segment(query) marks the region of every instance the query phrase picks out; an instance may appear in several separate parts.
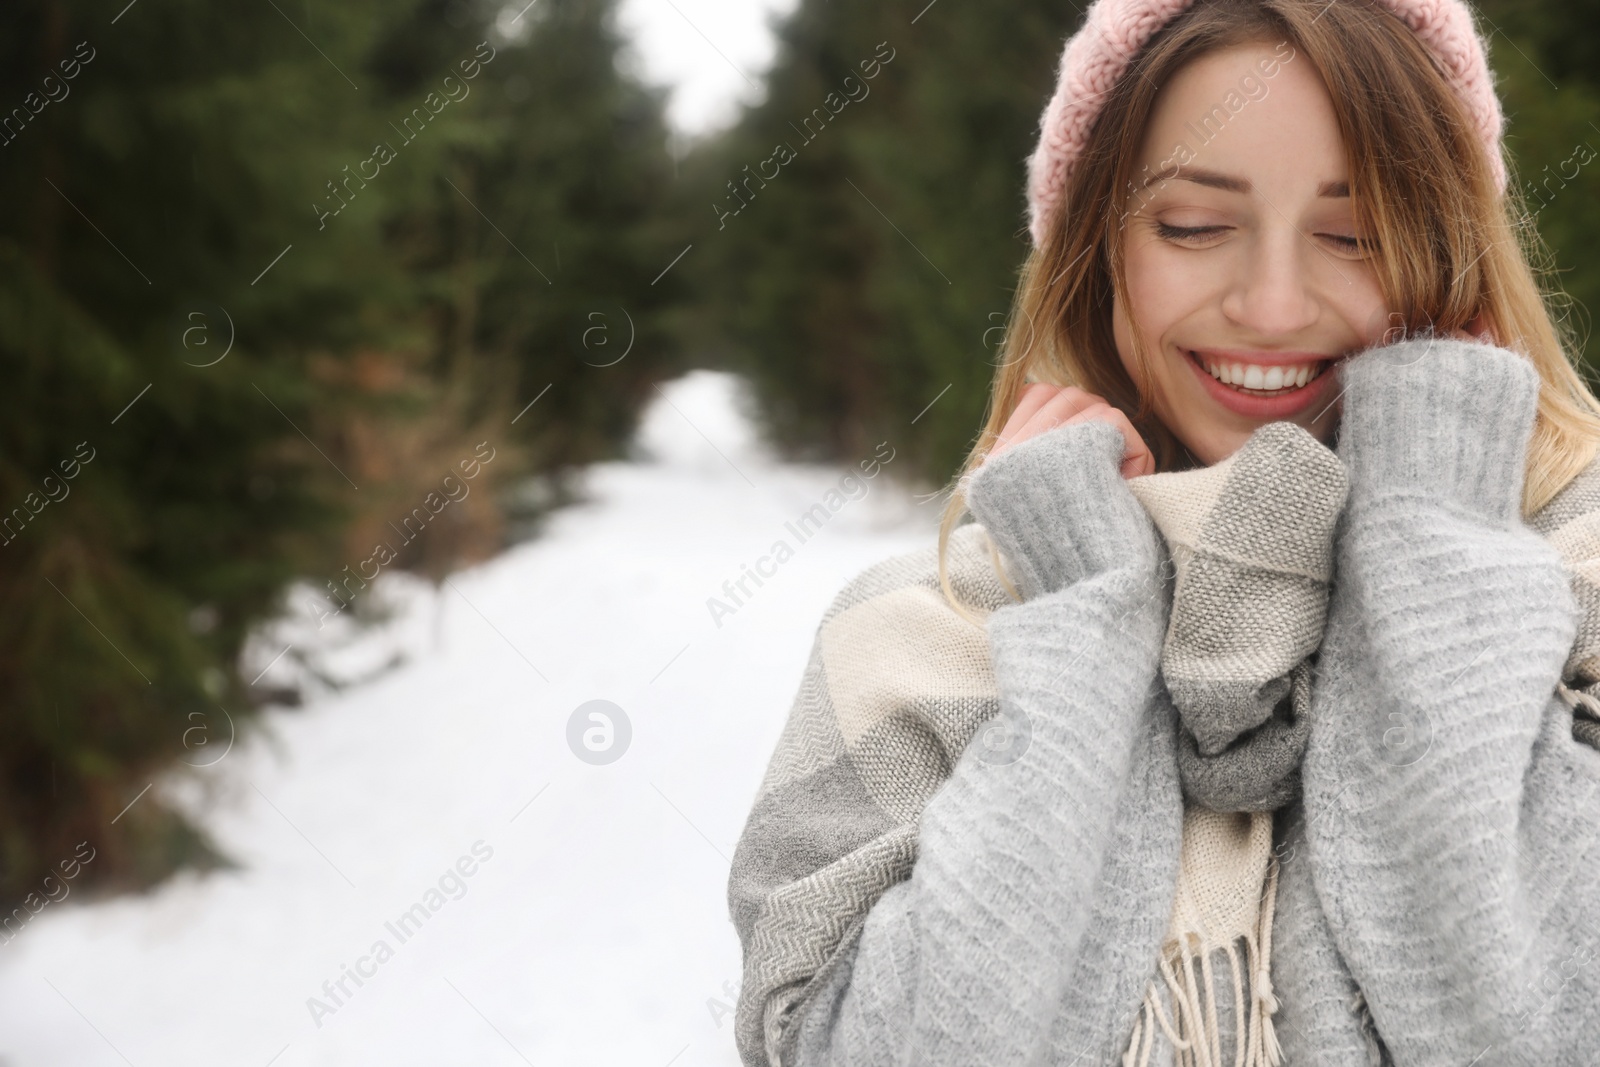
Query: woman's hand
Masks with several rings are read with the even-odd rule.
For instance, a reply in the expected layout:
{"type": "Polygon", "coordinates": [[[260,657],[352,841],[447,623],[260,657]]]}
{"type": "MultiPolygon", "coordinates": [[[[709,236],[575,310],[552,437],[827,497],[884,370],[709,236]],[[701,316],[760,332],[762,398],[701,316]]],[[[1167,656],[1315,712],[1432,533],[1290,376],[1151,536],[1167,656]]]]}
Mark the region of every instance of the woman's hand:
{"type": "Polygon", "coordinates": [[[1462,339],[1484,344],[1497,345],[1501,344],[1498,334],[1486,313],[1480,313],[1467,324],[1464,330],[1456,332],[1462,339]]]}
{"type": "Polygon", "coordinates": [[[1336,365],[1342,391],[1342,410],[1337,453],[1349,474],[1352,507],[1397,490],[1447,501],[1499,522],[1520,510],[1527,446],[1535,426],[1541,380],[1529,357],[1475,337],[1466,338],[1451,330],[1368,349],[1336,365]]]}
{"type": "Polygon", "coordinates": [[[1101,399],[1079,389],[1037,384],[1025,391],[995,448],[961,478],[957,491],[1000,552],[1024,600],[1059,590],[1083,579],[1116,569],[1154,574],[1161,557],[1160,538],[1151,519],[1129,488],[1128,477],[1153,469],[1152,457],[1127,420],[1101,399]]]}
{"type": "Polygon", "coordinates": [[[1096,395],[1075,387],[1064,387],[1043,383],[1033,383],[1024,390],[1018,403],[985,460],[1026,439],[1046,432],[1058,426],[1088,421],[1101,421],[1112,425],[1122,433],[1125,444],[1120,473],[1125,479],[1154,473],[1155,465],[1152,453],[1124,413],[1096,395]]]}

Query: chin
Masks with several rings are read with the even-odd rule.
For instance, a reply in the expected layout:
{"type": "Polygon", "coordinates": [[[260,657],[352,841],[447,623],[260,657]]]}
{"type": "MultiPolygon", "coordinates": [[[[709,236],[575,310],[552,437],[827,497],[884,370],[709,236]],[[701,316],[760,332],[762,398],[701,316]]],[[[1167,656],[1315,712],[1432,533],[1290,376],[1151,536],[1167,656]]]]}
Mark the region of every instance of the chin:
{"type": "Polygon", "coordinates": [[[1186,445],[1198,461],[1205,466],[1212,466],[1231,456],[1242,447],[1249,438],[1249,434],[1235,431],[1217,431],[1203,435],[1193,442],[1185,440],[1186,445]]]}

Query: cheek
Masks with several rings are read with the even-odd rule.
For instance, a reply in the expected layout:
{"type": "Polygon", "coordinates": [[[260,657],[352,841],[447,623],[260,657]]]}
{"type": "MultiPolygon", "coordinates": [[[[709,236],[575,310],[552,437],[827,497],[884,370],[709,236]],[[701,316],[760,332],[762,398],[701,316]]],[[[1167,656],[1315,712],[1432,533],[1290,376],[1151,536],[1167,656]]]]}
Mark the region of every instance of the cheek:
{"type": "Polygon", "coordinates": [[[1153,241],[1130,241],[1125,258],[1125,273],[1128,290],[1128,302],[1117,301],[1114,307],[1113,324],[1118,353],[1129,376],[1144,391],[1153,392],[1157,408],[1163,408],[1164,383],[1171,377],[1172,368],[1167,365],[1165,343],[1171,330],[1187,316],[1200,299],[1193,290],[1194,283],[1181,262],[1174,262],[1169,249],[1153,241]],[[1140,371],[1134,353],[1134,332],[1136,328],[1147,348],[1152,380],[1146,381],[1140,371]]]}
{"type": "Polygon", "coordinates": [[[1131,242],[1126,257],[1126,273],[1129,292],[1129,312],[1148,345],[1158,346],[1171,328],[1212,298],[1216,269],[1202,270],[1196,257],[1185,258],[1180,252],[1153,239],[1141,242],[1131,242]]]}
{"type": "Polygon", "coordinates": [[[1404,325],[1399,313],[1391,313],[1374,272],[1369,268],[1362,268],[1346,272],[1350,283],[1329,287],[1328,295],[1338,314],[1359,339],[1359,347],[1366,347],[1383,341],[1387,330],[1404,325]]]}
{"type": "Polygon", "coordinates": [[[1149,396],[1158,412],[1166,409],[1164,383],[1169,375],[1160,357],[1161,333],[1160,327],[1149,322],[1146,315],[1137,322],[1147,346],[1147,356],[1153,362],[1148,376],[1140,366],[1134,348],[1134,324],[1130,318],[1130,311],[1136,316],[1140,315],[1140,306],[1149,307],[1148,299],[1142,300],[1136,292],[1130,301],[1131,307],[1114,298],[1112,319],[1113,337],[1119,359],[1128,378],[1141,396],[1149,396]]]}
{"type": "Polygon", "coordinates": [[[1136,362],[1134,358],[1132,333],[1126,307],[1120,297],[1113,297],[1113,335],[1120,360],[1130,379],[1137,383],[1139,379],[1136,362]]]}

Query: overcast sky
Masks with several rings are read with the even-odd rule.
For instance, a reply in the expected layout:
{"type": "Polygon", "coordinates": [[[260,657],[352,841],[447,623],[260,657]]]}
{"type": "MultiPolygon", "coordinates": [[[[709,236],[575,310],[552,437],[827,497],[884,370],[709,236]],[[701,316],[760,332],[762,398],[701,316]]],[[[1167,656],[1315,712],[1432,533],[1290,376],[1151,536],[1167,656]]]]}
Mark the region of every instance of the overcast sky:
{"type": "Polygon", "coordinates": [[[620,28],[634,41],[639,76],[647,82],[672,87],[667,120],[688,139],[730,126],[740,105],[759,99],[765,73],[773,59],[775,43],[767,22],[791,13],[798,0],[623,0],[619,13],[620,28]]]}

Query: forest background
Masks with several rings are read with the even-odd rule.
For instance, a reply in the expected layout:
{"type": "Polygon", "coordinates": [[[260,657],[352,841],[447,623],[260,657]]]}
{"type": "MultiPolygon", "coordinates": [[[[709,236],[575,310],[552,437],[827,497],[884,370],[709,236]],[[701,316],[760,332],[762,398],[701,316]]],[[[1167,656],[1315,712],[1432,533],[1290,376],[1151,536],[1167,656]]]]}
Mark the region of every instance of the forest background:
{"type": "MultiPolygon", "coordinates": [[[[316,591],[319,617],[371,618],[367,582],[390,566],[438,580],[539,531],[544,516],[572,501],[575,471],[621,454],[657,384],[703,366],[747,377],[769,439],[787,458],[855,463],[894,429],[893,478],[937,489],[951,477],[980,426],[996,347],[1026,246],[1024,167],[1063,41],[1083,17],[1074,3],[804,0],[776,28],[779,50],[761,95],[727,131],[684,147],[665,123],[666,92],[633,74],[612,0],[541,0],[530,6],[439,0],[210,4],[198,0],[97,4],[18,0],[0,17],[0,513],[0,913],[7,913],[87,837],[99,851],[75,887],[108,894],[155,885],[178,869],[227,863],[226,853],[174,809],[128,802],[222,713],[245,728],[264,705],[296,703],[295,690],[262,685],[250,636],[286,610],[291,589],[316,591]]],[[[1594,357],[1585,310],[1600,296],[1599,188],[1600,0],[1487,0],[1479,6],[1508,113],[1508,146],[1568,314],[1594,357]]]]}

